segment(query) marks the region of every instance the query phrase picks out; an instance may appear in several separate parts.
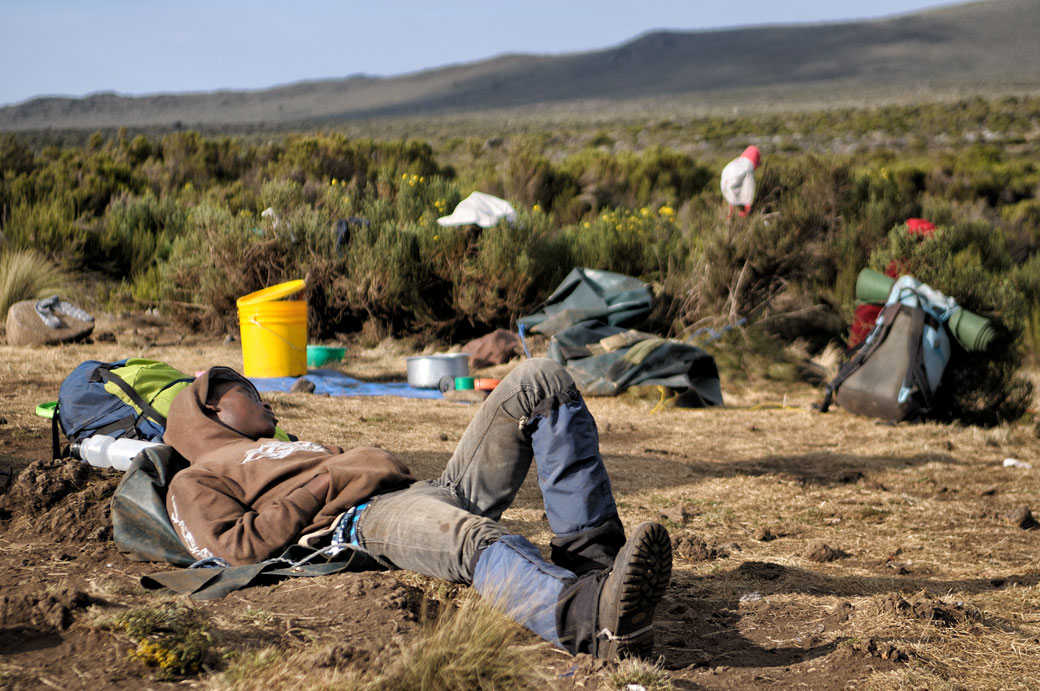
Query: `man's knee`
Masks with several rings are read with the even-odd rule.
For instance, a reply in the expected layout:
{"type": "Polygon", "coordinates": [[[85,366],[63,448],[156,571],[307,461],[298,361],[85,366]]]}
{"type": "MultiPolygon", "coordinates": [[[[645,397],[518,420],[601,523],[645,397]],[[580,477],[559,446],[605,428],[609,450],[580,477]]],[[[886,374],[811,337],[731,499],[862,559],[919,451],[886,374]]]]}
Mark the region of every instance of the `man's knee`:
{"type": "Polygon", "coordinates": [[[462,543],[462,553],[460,557],[460,568],[463,569],[461,581],[467,583],[472,581],[474,567],[484,550],[507,533],[504,527],[497,522],[485,517],[475,516],[465,521],[463,528],[464,536],[462,543]]]}
{"type": "Polygon", "coordinates": [[[553,360],[546,358],[532,358],[524,361],[510,373],[509,378],[514,379],[519,383],[537,385],[544,389],[546,394],[550,396],[560,391],[575,389],[575,382],[565,367],[553,360]]]}

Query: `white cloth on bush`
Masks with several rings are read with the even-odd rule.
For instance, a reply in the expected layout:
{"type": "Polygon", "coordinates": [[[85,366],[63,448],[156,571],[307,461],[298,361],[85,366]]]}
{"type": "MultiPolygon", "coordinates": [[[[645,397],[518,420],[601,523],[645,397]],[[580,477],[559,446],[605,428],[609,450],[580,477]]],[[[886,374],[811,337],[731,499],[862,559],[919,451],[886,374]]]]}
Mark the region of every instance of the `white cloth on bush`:
{"type": "Polygon", "coordinates": [[[516,219],[516,212],[510,203],[500,198],[481,192],[473,192],[470,196],[460,202],[451,215],[438,218],[437,223],[442,226],[477,225],[483,228],[490,228],[497,224],[499,220],[506,219],[511,225],[516,219]]]}

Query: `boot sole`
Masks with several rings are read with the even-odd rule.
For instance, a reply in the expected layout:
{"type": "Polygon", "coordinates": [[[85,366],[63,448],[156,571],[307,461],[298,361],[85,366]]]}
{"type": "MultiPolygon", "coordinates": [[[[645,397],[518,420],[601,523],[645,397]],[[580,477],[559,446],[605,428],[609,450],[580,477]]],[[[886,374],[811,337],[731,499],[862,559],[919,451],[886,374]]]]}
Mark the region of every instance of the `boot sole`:
{"type": "Polygon", "coordinates": [[[648,657],[652,652],[654,638],[652,624],[656,605],[662,598],[670,581],[672,564],[671,542],[667,530],[660,524],[648,522],[637,527],[615,560],[615,569],[621,568],[616,592],[617,614],[613,622],[602,622],[616,637],[600,641],[596,656],[607,659],[630,657],[648,657]]]}

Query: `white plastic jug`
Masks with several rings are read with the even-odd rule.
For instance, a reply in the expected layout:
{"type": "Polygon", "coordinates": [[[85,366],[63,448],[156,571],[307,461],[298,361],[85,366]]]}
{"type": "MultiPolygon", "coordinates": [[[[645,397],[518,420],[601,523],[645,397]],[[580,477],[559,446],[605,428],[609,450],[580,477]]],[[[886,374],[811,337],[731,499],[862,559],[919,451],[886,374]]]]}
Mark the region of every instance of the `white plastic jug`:
{"type": "Polygon", "coordinates": [[[94,466],[105,468],[110,467],[124,472],[128,470],[133,460],[141,450],[153,446],[158,446],[160,443],[126,438],[116,439],[110,436],[100,435],[94,435],[70,446],[71,453],[77,458],[94,466]]]}

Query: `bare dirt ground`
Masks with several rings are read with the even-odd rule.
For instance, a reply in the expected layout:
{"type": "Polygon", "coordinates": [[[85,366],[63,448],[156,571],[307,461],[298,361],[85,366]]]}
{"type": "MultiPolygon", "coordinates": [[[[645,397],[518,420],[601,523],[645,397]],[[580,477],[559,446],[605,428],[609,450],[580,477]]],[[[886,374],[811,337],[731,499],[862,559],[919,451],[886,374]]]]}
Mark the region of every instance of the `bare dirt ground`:
{"type": "MultiPolygon", "coordinates": [[[[1028,509],[1040,509],[1040,441],[1031,421],[993,429],[928,424],[889,426],[836,409],[824,416],[811,409],[820,392],[806,385],[759,381],[739,387],[723,380],[726,408],[706,410],[655,409],[656,398],[589,399],[623,519],[628,527],[649,519],[664,521],[675,543],[675,576],[657,615],[658,688],[688,689],[785,688],[1040,688],[1039,533],[1028,509]],[[1004,467],[1007,457],[1036,467],[1004,467]]],[[[268,688],[333,688],[337,671],[382,669],[423,632],[424,603],[464,597],[466,589],[404,572],[343,574],[244,589],[217,601],[185,602],[206,625],[217,653],[198,672],[165,680],[142,662],[126,632],[103,623],[134,607],[171,607],[182,598],[142,589],[139,577],[168,567],[127,561],[112,542],[107,502],[121,474],[69,461],[50,461],[50,423],[34,415],[35,404],[56,398],[59,382],[79,361],[139,356],[165,360],[188,372],[216,364],[242,366],[237,344],[177,332],[145,317],[99,322],[93,343],[36,349],[0,347],[0,688],[251,688],[249,679],[229,673],[235,659],[266,649],[282,650],[293,662],[279,677],[263,677],[268,688]]],[[[472,403],[388,398],[331,398],[300,394],[268,394],[283,427],[306,439],[379,445],[400,455],[420,478],[438,474],[474,411],[472,403]]],[[[608,688],[618,684],[615,667],[565,655],[521,632],[542,688],[608,688]]],[[[353,376],[404,379],[404,346],[388,342],[372,350],[351,349],[341,368],[353,376]]],[[[536,485],[531,477],[504,520],[543,547],[550,538],[536,485]]]]}

